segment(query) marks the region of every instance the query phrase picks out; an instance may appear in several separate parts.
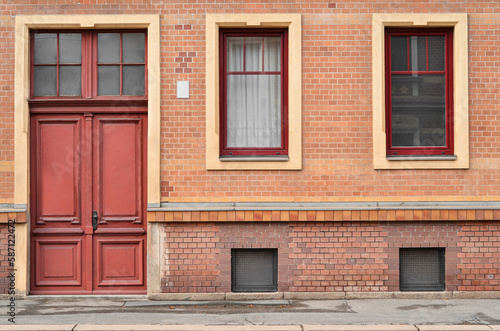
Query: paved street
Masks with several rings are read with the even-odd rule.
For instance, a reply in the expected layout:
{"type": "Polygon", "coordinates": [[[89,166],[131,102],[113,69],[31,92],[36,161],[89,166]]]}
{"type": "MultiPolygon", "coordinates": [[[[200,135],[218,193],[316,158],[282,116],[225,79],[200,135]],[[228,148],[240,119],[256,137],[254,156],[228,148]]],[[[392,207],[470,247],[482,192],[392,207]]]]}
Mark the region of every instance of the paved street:
{"type": "Polygon", "coordinates": [[[0,329],[5,330],[219,330],[311,330],[444,330],[500,330],[500,300],[487,299],[479,300],[456,299],[444,300],[375,299],[357,300],[290,300],[232,301],[215,302],[211,301],[151,301],[141,297],[133,297],[121,298],[117,297],[105,298],[76,297],[64,298],[30,297],[30,299],[15,301],[15,325],[9,321],[9,300],[0,301],[3,310],[0,329]]]}

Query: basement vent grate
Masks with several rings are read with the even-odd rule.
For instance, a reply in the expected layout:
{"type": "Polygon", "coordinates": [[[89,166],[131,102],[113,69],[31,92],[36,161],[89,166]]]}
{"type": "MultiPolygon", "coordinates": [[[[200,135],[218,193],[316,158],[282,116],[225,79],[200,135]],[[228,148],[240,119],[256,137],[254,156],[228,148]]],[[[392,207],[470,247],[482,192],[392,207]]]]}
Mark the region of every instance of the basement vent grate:
{"type": "Polygon", "coordinates": [[[441,291],[445,290],[445,252],[444,248],[400,248],[400,291],[441,291]]]}
{"type": "Polygon", "coordinates": [[[277,249],[232,249],[231,253],[232,263],[232,292],[273,292],[277,291],[277,249]]]}

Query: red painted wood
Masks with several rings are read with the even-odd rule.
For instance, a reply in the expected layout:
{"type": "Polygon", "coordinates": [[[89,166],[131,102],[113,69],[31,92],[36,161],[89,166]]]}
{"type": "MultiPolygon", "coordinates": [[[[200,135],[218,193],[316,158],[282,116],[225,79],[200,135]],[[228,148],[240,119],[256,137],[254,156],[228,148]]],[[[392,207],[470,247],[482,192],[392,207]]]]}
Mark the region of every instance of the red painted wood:
{"type": "Polygon", "coordinates": [[[220,94],[220,117],[219,121],[221,132],[219,143],[219,149],[220,155],[244,156],[267,155],[280,155],[284,156],[288,155],[288,97],[288,33],[287,29],[261,29],[254,31],[250,31],[246,29],[229,29],[220,31],[219,38],[219,54],[221,54],[219,61],[219,71],[221,79],[220,94]],[[265,75],[267,74],[275,74],[280,76],[281,88],[281,147],[264,147],[260,148],[246,147],[227,147],[227,140],[227,75],[265,75]],[[264,71],[264,62],[263,60],[261,71],[256,72],[246,71],[246,51],[243,51],[243,69],[240,71],[227,71],[227,37],[257,37],[281,37],[281,48],[280,71],[264,71]]]}
{"type": "MultiPolygon", "coordinates": [[[[446,28],[426,29],[391,28],[386,30],[385,37],[385,70],[386,110],[385,108],[387,133],[386,146],[387,155],[450,155],[454,154],[454,147],[453,92],[453,29],[446,28]],[[414,73],[419,75],[432,74],[441,74],[445,76],[446,102],[446,146],[417,146],[409,147],[393,146],[392,137],[392,79],[393,75],[404,74],[411,74],[414,73]],[[410,36],[434,36],[436,35],[445,36],[445,71],[412,71],[410,67],[410,36]],[[392,71],[391,66],[391,36],[408,36],[408,49],[407,60],[408,64],[407,71],[392,71]]],[[[426,57],[429,53],[427,48],[426,57]]]]}
{"type": "Polygon", "coordinates": [[[146,258],[145,183],[146,141],[147,116],[143,114],[129,114],[125,115],[84,113],[60,115],[31,115],[31,210],[32,214],[31,233],[31,294],[146,293],[145,263],[146,258]],[[94,231],[92,227],[92,210],[97,210],[99,217],[98,229],[94,231]]]}
{"type": "Polygon", "coordinates": [[[118,290],[124,292],[134,289],[140,289],[145,290],[145,259],[146,255],[145,212],[145,181],[144,172],[146,143],[146,115],[140,115],[130,116],[125,114],[118,116],[96,115],[94,119],[94,165],[93,204],[99,216],[98,230],[94,232],[94,291],[101,293],[118,290]]]}

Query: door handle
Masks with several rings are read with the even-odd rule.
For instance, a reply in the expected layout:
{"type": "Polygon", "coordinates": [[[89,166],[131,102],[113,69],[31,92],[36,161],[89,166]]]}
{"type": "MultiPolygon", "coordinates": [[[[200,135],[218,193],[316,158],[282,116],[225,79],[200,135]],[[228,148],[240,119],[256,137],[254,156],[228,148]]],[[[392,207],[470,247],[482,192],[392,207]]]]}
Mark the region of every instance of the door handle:
{"type": "Polygon", "coordinates": [[[96,229],[97,231],[98,221],[98,215],[97,211],[94,210],[92,214],[92,224],[94,232],[96,229]]]}

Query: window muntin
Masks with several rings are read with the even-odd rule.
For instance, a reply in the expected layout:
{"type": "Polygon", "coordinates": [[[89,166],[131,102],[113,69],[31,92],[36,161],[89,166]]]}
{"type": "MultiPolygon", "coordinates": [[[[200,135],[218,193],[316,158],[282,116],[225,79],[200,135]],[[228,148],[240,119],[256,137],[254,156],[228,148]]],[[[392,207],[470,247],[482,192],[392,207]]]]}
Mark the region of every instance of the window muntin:
{"type": "Polygon", "coordinates": [[[386,35],[386,99],[386,115],[388,132],[387,139],[387,155],[440,155],[453,154],[453,124],[452,29],[419,30],[399,29],[388,29],[386,35]]]}
{"type": "Polygon", "coordinates": [[[280,29],[255,32],[243,31],[222,31],[221,36],[221,96],[221,126],[224,132],[221,136],[220,149],[221,156],[242,155],[248,156],[259,155],[287,155],[288,132],[287,123],[288,117],[286,112],[287,106],[287,30],[280,29]]]}
{"type": "Polygon", "coordinates": [[[145,62],[146,56],[145,37],[145,33],[132,33],[102,32],[97,34],[97,95],[102,96],[145,96],[145,62]]]}
{"type": "Polygon", "coordinates": [[[32,52],[31,61],[32,65],[31,94],[33,98],[80,98],[146,97],[146,75],[147,41],[145,32],[131,30],[126,32],[114,31],[94,31],[66,32],[50,31],[32,32],[32,52]]]}

